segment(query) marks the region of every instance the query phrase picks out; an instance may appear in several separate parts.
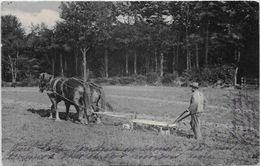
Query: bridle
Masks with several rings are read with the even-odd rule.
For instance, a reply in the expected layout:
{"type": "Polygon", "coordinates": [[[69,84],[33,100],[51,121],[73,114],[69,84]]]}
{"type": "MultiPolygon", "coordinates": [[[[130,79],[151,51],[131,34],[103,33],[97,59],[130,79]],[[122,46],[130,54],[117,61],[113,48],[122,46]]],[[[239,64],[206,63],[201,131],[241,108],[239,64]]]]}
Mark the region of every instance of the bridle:
{"type": "Polygon", "coordinates": [[[39,88],[40,92],[43,92],[45,90],[49,90],[50,88],[50,83],[53,78],[53,76],[46,73],[42,73],[41,75],[40,73],[39,82],[39,88]]]}

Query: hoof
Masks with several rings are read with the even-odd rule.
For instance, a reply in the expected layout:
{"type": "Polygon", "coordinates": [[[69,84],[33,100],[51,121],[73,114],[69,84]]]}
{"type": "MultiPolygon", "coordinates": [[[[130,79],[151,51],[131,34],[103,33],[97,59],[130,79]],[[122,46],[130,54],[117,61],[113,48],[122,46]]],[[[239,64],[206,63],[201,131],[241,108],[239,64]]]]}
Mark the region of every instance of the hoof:
{"type": "Polygon", "coordinates": [[[84,125],[88,125],[89,124],[87,120],[84,120],[83,123],[84,125]]]}
{"type": "Polygon", "coordinates": [[[96,124],[101,124],[102,122],[100,118],[97,118],[96,124]]]}

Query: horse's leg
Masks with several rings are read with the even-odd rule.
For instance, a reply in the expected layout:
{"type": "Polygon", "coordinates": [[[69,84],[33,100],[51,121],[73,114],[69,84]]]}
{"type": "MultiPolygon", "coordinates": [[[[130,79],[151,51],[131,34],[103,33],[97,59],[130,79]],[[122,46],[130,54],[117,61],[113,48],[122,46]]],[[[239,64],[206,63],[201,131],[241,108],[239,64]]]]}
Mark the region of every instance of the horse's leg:
{"type": "Polygon", "coordinates": [[[54,113],[55,109],[55,102],[56,104],[55,97],[54,98],[53,94],[48,94],[49,98],[51,102],[52,103],[51,108],[49,119],[53,119],[53,115],[52,114],[54,113]]]}
{"type": "Polygon", "coordinates": [[[88,122],[84,122],[83,119],[84,121],[83,116],[83,112],[84,108],[82,108],[82,105],[79,99],[78,100],[74,100],[75,105],[76,103],[75,107],[77,111],[78,117],[78,121],[79,119],[80,123],[84,124],[88,124],[88,122]]]}
{"type": "Polygon", "coordinates": [[[52,102],[51,109],[49,119],[53,119],[53,115],[52,115],[54,111],[54,104],[52,102]]]}
{"type": "Polygon", "coordinates": [[[84,124],[88,124],[89,122],[89,115],[87,111],[88,111],[88,109],[84,103],[84,99],[82,97],[79,101],[81,106],[81,110],[83,118],[83,122],[84,124]]]}
{"type": "Polygon", "coordinates": [[[102,122],[100,116],[98,114],[97,117],[96,123],[99,124],[102,122]]]}
{"type": "Polygon", "coordinates": [[[91,107],[89,107],[88,102],[87,104],[85,100],[83,96],[80,100],[80,104],[82,105],[83,109],[82,108],[84,119],[85,117],[85,124],[88,124],[89,122],[89,116],[90,116],[92,111],[89,110],[93,108],[91,107]]]}
{"type": "Polygon", "coordinates": [[[56,117],[55,121],[61,121],[61,119],[59,117],[59,112],[57,108],[57,104],[62,100],[56,98],[56,101],[54,105],[56,112],[56,117]]]}
{"type": "MultiPolygon", "coordinates": [[[[96,124],[100,124],[101,123],[101,119],[100,115],[96,114],[97,118],[96,120],[96,124]]],[[[96,111],[99,112],[99,107],[98,103],[100,98],[96,101],[96,111]]]]}
{"type": "Polygon", "coordinates": [[[65,102],[66,110],[66,115],[65,119],[68,120],[69,116],[69,112],[70,104],[69,102],[65,102]]]}

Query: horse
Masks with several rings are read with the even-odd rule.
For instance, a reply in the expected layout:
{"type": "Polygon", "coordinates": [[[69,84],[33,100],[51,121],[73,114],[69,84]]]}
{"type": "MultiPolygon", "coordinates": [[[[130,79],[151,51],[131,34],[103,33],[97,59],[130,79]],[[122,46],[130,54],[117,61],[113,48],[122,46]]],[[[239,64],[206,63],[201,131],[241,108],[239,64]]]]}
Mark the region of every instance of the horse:
{"type": "MultiPolygon", "coordinates": [[[[104,91],[102,87],[93,82],[89,82],[90,92],[90,98],[92,110],[94,110],[94,114],[93,112],[91,116],[92,116],[93,120],[94,118],[99,124],[101,121],[101,117],[96,113],[102,111],[106,111],[108,109],[110,111],[114,111],[114,109],[108,101],[107,103],[106,97],[104,91]]],[[[84,81],[78,78],[73,77],[73,78],[82,83],[84,83],[84,81]]]]}
{"type": "Polygon", "coordinates": [[[89,122],[89,118],[93,113],[94,112],[92,107],[91,106],[91,94],[90,89],[91,89],[88,83],[82,82],[77,79],[73,78],[55,77],[54,76],[47,73],[41,73],[39,79],[39,91],[42,93],[47,90],[47,94],[52,104],[51,108],[51,112],[49,118],[53,119],[52,113],[56,112],[56,121],[60,121],[59,115],[59,111],[57,109],[57,105],[60,101],[64,101],[65,102],[66,110],[66,115],[65,119],[68,120],[69,110],[70,106],[73,104],[77,111],[78,119],[82,124],[88,124],[89,122]]]}

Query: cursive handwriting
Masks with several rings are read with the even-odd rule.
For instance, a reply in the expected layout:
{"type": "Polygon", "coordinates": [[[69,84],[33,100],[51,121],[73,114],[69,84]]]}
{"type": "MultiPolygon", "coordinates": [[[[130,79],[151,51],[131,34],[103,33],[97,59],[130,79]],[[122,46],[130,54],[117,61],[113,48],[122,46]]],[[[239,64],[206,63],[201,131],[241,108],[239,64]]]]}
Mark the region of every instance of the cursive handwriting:
{"type": "Polygon", "coordinates": [[[158,160],[163,159],[173,159],[178,157],[179,155],[173,154],[178,150],[176,146],[166,147],[168,146],[162,147],[156,147],[148,145],[140,147],[107,146],[104,142],[96,146],[90,146],[86,144],[81,144],[76,146],[72,149],[69,149],[63,146],[62,142],[54,142],[53,140],[49,140],[45,142],[25,143],[18,143],[13,146],[7,154],[7,159],[12,160],[18,160],[23,161],[37,159],[37,160],[48,159],[53,158],[57,154],[62,159],[70,158],[75,159],[86,159],[105,160],[122,159],[126,157],[136,159],[154,159],[158,160]],[[42,150],[36,154],[32,152],[36,148],[42,150]]]}

